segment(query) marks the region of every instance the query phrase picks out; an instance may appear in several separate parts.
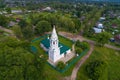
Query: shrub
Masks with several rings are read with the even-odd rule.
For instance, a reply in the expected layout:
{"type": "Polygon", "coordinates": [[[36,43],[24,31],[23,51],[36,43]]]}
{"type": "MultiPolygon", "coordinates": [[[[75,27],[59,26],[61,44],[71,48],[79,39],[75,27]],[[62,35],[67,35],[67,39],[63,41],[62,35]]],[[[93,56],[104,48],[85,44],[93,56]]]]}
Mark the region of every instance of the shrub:
{"type": "Polygon", "coordinates": [[[77,52],[75,53],[80,55],[83,50],[80,48],[76,48],[75,52],[77,52]]]}
{"type": "Polygon", "coordinates": [[[90,47],[88,43],[88,42],[83,41],[85,42],[76,41],[76,45],[75,43],[76,47],[81,47],[83,50],[87,48],[89,49],[90,47]]]}
{"type": "Polygon", "coordinates": [[[89,77],[93,80],[98,80],[102,77],[104,72],[105,72],[107,67],[106,68],[106,63],[102,61],[96,60],[94,61],[89,63],[86,67],[86,71],[89,77]]]}
{"type": "Polygon", "coordinates": [[[65,66],[64,62],[61,61],[57,63],[57,68],[61,70],[62,68],[63,70],[65,66]]]}

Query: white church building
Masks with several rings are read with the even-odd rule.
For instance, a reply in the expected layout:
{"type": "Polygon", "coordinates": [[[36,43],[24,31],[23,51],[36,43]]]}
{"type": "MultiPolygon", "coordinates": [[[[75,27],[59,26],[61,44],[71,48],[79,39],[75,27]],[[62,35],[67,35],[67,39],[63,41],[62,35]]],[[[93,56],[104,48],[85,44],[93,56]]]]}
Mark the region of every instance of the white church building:
{"type": "Polygon", "coordinates": [[[51,32],[51,37],[50,38],[46,38],[41,41],[40,44],[43,49],[48,52],[49,59],[48,60],[54,63],[58,61],[62,58],[67,57],[65,56],[71,53],[71,49],[67,46],[59,42],[59,40],[54,26],[52,33],[51,32]]]}

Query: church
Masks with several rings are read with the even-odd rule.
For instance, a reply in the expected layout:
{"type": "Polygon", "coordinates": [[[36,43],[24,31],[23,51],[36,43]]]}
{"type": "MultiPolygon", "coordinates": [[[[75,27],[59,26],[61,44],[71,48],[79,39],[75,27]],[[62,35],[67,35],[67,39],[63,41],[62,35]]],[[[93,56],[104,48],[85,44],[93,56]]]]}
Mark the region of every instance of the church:
{"type": "Polygon", "coordinates": [[[71,49],[67,46],[59,42],[59,41],[56,31],[55,27],[54,26],[52,33],[51,32],[51,37],[49,38],[50,37],[43,39],[40,43],[41,47],[48,53],[49,59],[48,60],[54,63],[57,63],[55,62],[60,61],[60,59],[66,57],[67,54],[71,53],[71,49]]]}

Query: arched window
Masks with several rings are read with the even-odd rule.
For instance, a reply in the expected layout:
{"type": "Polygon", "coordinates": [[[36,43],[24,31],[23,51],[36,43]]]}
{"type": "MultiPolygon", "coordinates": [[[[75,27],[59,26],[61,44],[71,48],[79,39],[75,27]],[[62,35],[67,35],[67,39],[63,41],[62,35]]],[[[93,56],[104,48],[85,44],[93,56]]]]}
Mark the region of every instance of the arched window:
{"type": "Polygon", "coordinates": [[[55,41],[52,43],[55,44],[55,41]]]}

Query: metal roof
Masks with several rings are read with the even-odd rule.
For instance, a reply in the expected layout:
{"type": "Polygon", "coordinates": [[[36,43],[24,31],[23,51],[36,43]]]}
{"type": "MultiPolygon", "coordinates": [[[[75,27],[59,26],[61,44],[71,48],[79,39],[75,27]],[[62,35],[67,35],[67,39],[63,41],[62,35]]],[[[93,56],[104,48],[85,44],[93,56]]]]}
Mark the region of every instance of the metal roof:
{"type": "MultiPolygon", "coordinates": [[[[66,50],[67,52],[70,48],[67,46],[59,42],[60,54],[66,53],[66,50]]],[[[45,48],[49,49],[50,45],[50,39],[46,38],[40,42],[42,43],[40,44],[43,44],[45,48]]]]}

